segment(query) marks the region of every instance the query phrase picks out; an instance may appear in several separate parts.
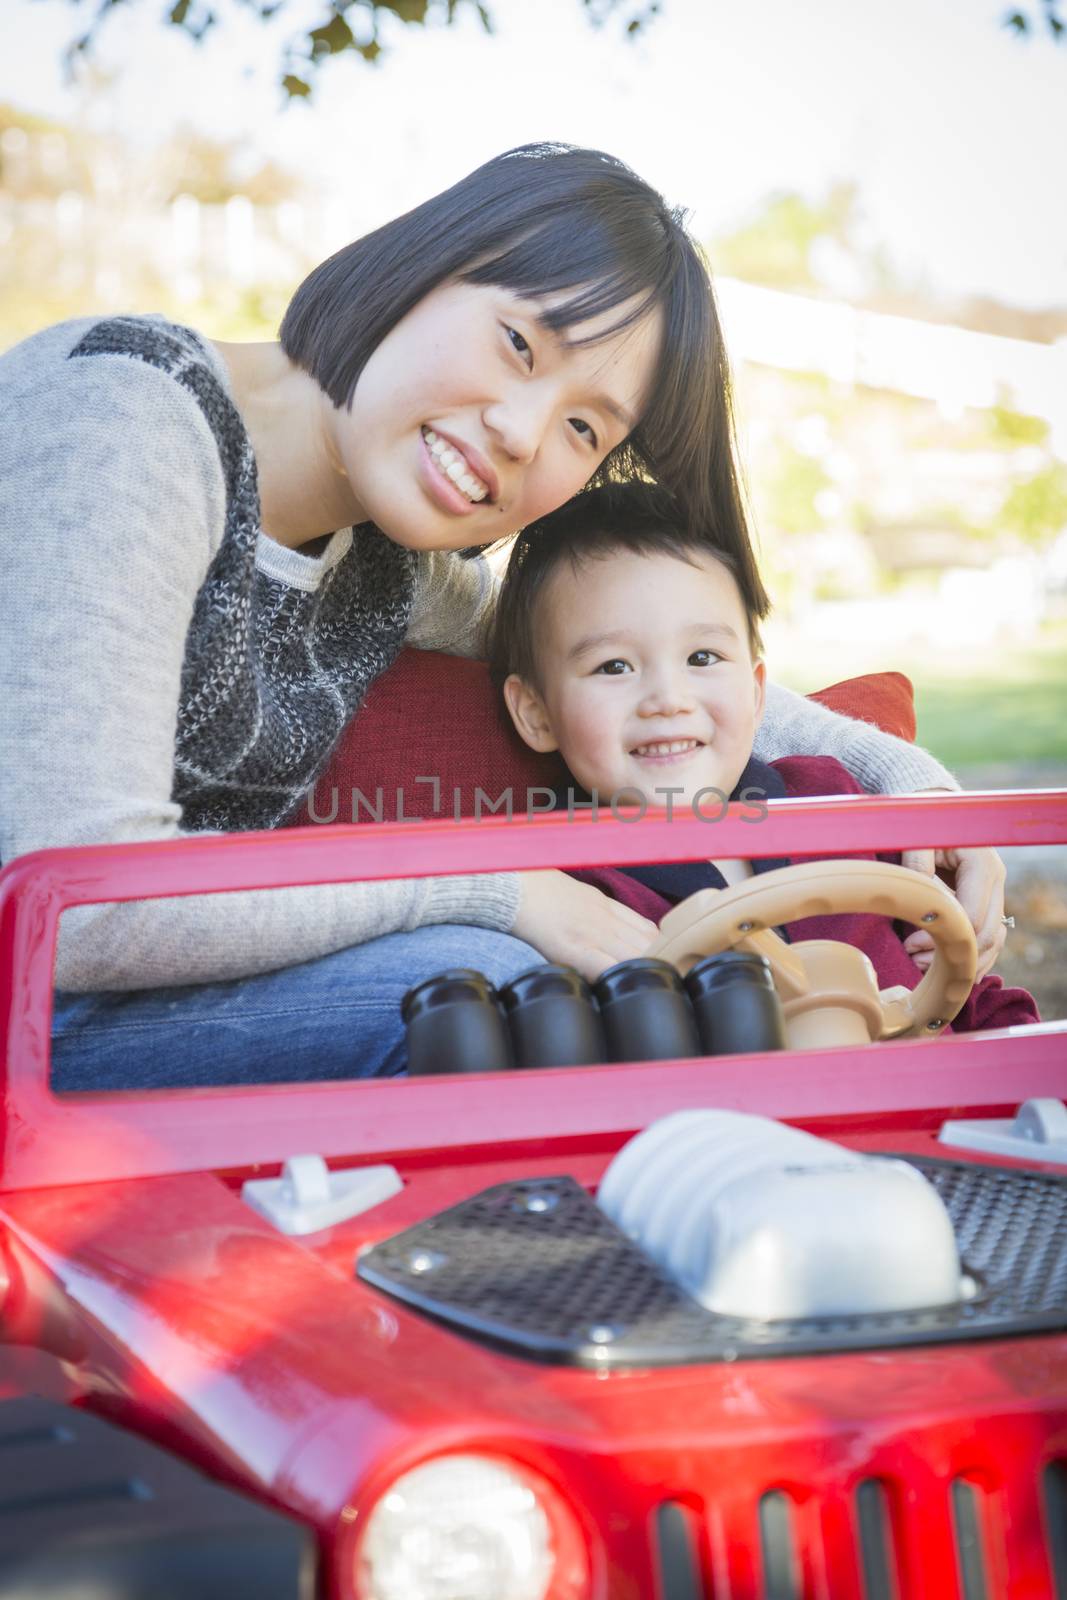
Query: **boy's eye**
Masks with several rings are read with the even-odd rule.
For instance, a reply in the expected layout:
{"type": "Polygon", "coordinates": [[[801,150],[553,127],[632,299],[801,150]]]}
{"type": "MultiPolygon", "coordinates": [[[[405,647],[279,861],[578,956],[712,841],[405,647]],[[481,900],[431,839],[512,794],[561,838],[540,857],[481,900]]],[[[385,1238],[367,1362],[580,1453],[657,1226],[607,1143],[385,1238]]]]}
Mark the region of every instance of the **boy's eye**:
{"type": "Polygon", "coordinates": [[[619,658],[613,658],[599,665],[594,669],[596,674],[609,675],[621,675],[632,670],[629,663],[619,658]]]}
{"type": "Polygon", "coordinates": [[[504,330],[509,342],[514,350],[530,369],[533,365],[533,351],[528,342],[518,330],[504,323],[504,330]]]}
{"type": "Polygon", "coordinates": [[[583,418],[573,417],[568,419],[572,427],[581,438],[596,447],[598,442],[596,433],[590,425],[583,418]]]}
{"type": "Polygon", "coordinates": [[[717,653],[709,649],[701,649],[690,653],[687,664],[696,667],[707,667],[723,659],[717,653]]]}

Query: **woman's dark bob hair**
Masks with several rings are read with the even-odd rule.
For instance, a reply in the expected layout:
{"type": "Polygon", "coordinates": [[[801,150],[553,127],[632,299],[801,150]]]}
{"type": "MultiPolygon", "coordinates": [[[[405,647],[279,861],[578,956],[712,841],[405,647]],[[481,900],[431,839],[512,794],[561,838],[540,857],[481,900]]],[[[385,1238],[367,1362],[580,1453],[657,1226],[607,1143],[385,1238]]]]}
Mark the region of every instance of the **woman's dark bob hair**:
{"type": "Polygon", "coordinates": [[[593,483],[651,477],[671,490],[688,525],[707,534],[737,562],[743,588],[767,605],[751,547],[735,463],[729,372],[708,270],[679,213],[623,163],[601,152],[556,144],[522,146],[486,163],[456,185],[336,253],[300,284],[284,317],[279,338],[289,359],[312,376],[336,406],[349,405],[363,366],[392,328],[433,289],[449,279],[502,287],[525,298],[564,297],[540,318],[553,332],[572,329],[625,305],[612,333],[657,307],[663,319],[663,341],[644,414],[628,439],[605,459],[593,483]]]}

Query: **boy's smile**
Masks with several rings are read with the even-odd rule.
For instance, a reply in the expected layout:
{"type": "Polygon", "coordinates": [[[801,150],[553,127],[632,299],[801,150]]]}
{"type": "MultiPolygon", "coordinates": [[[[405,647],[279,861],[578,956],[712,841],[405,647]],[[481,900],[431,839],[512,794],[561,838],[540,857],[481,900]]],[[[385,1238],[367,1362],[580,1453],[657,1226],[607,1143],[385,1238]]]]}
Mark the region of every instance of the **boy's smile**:
{"type": "Polygon", "coordinates": [[[763,703],[764,666],[752,657],[744,608],[732,573],[711,555],[640,554],[622,550],[572,563],[562,562],[538,597],[535,630],[539,684],[535,687],[513,675],[505,685],[505,698],[521,735],[535,750],[559,749],[576,781],[604,797],[634,790],[651,804],[682,803],[690,803],[702,788],[732,792],[750,756],[763,703]]]}

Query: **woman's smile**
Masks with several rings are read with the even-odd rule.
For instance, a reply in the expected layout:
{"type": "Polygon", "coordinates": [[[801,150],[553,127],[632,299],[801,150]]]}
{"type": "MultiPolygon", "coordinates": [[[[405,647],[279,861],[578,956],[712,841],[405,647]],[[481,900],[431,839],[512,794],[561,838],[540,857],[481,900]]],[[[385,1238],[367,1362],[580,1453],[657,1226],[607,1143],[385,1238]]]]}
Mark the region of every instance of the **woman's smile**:
{"type": "Polygon", "coordinates": [[[430,427],[422,426],[421,436],[430,464],[429,480],[431,491],[436,494],[445,493],[446,509],[450,509],[457,497],[452,491],[457,490],[467,504],[457,508],[462,512],[483,501],[495,499],[495,474],[479,460],[477,466],[472,458],[475,452],[456,441],[443,437],[430,427]]]}

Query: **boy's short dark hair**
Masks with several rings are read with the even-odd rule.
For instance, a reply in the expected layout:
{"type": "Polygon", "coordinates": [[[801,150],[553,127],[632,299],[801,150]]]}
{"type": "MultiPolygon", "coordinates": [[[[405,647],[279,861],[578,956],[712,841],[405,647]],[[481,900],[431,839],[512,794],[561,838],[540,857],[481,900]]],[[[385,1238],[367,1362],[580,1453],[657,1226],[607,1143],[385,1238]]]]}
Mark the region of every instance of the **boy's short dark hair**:
{"type": "Polygon", "coordinates": [[[749,642],[754,658],[763,654],[758,623],[768,607],[761,584],[755,594],[747,580],[747,564],[740,567],[732,552],[722,549],[711,536],[689,532],[675,502],[661,486],[644,483],[624,483],[591,488],[522,531],[514,541],[497,606],[489,644],[491,678],[499,687],[512,672],[535,686],[538,682],[535,634],[539,599],[552,574],[567,560],[576,572],[585,561],[625,551],[641,555],[668,554],[684,560],[701,555],[717,559],[736,579],[746,617],[749,642]]]}

